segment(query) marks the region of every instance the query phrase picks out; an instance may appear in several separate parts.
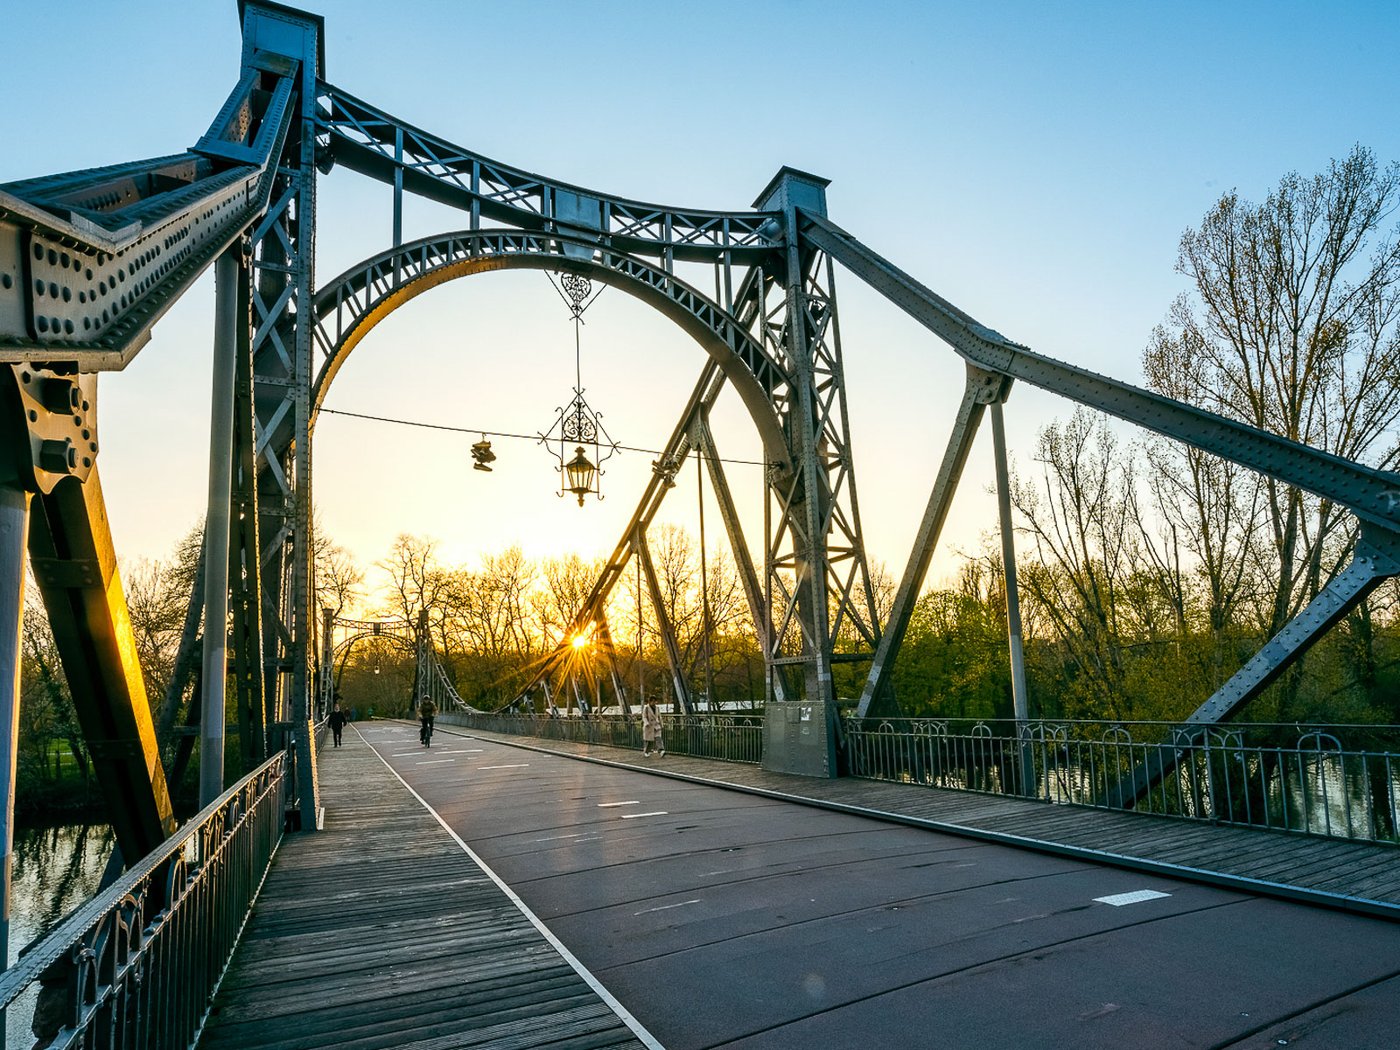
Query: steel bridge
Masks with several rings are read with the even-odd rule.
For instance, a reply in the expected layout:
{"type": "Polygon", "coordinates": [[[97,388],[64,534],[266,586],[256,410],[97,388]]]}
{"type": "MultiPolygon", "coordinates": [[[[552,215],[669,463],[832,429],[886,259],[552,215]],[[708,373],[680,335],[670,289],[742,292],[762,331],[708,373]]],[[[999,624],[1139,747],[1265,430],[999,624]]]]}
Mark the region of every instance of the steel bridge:
{"type": "MultiPolygon", "coordinates": [[[[640,202],[519,170],[407,123],[325,79],[323,19],[273,2],[242,0],[241,72],[205,134],[188,151],[0,185],[0,451],[0,709],[6,721],[5,893],[12,846],[20,649],[26,569],[33,571],[126,866],[120,906],[42,962],[49,968],[99,955],[119,969],[180,897],[207,893],[224,836],[243,835],[266,864],[285,807],[310,837],[324,808],[315,741],[339,659],[358,636],[384,636],[414,651],[417,685],[446,709],[470,713],[435,658],[422,625],[320,621],[312,560],[313,438],[318,413],[342,364],[377,323],[417,296],[453,279],[501,269],[541,269],[611,284],[664,314],[700,345],[704,362],[634,512],[570,628],[609,638],[605,604],[630,567],[645,579],[666,649],[679,720],[707,715],[690,691],[649,548],[648,531],[685,456],[698,450],[707,470],[764,660],[765,695],[756,726],[765,771],[823,779],[862,772],[902,714],[890,675],[976,434],[990,415],[1008,596],[1015,722],[967,738],[999,737],[997,779],[1007,794],[1047,798],[1060,741],[1026,709],[1002,408],[1018,380],[1310,492],[1355,515],[1360,533],[1349,563],[1299,615],[1154,746],[1129,750],[1081,800],[1122,810],[1152,808],[1152,799],[1213,769],[1208,749],[1244,745],[1228,735],[1231,719],[1383,581],[1400,573],[1400,478],[1035,352],[980,322],[867,247],[827,215],[824,178],[783,167],[748,207],[711,211],[640,202]],[[189,712],[178,763],[188,762],[198,733],[202,816],[178,832],[158,741],[104,509],[96,406],[101,373],[123,370],[149,340],[153,326],[210,266],[215,271],[214,387],[208,509],[202,555],[165,712],[189,712]],[[966,384],[890,610],[878,614],[862,533],[845,382],[836,283],[838,267],[905,312],[966,364],[966,384]],[[339,167],[392,186],[393,236],[383,250],[327,280],[316,272],[317,182],[339,167]],[[742,400],[764,450],[765,502],[762,522],[741,521],[708,418],[726,386],[742,400]],[[418,195],[460,212],[456,227],[409,243],[401,238],[404,195],[418,195]],[[860,666],[864,683],[854,710],[842,716],[833,693],[833,665],[860,666]],[[224,769],[226,710],[234,711],[243,777],[231,785],[224,769]]],[[[636,703],[614,668],[584,690],[569,674],[562,644],[500,718],[524,717],[536,694],[571,690],[584,713],[636,703]]],[[[83,984],[66,1033],[128,1024],[83,984]]],[[[169,1045],[184,1045],[203,1022],[207,993],[171,1009],[169,1045]]],[[[234,943],[237,923],[202,943],[211,989],[234,943]]],[[[898,777],[937,784],[933,763],[901,744],[898,777]]],[[[261,880],[238,862],[245,907],[261,880]]],[[[23,983],[14,970],[0,999],[9,1004],[23,983]]],[[[143,1025],[164,1005],[143,1000],[143,1025]]]]}

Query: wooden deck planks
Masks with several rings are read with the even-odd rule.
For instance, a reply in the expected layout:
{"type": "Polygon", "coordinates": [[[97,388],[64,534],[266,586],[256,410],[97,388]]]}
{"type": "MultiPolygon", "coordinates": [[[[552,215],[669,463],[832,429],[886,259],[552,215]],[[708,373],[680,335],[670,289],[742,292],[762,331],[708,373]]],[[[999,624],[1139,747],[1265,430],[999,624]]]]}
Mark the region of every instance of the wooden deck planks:
{"type": "Polygon", "coordinates": [[[652,772],[880,814],[888,814],[942,829],[1028,840],[1025,844],[1112,855],[1149,866],[1160,865],[1164,873],[1186,878],[1197,872],[1224,882],[1259,882],[1290,889],[1301,898],[1339,905],[1344,897],[1359,910],[1400,919],[1400,852],[1395,846],[1186,821],[1076,806],[1053,806],[1042,802],[851,778],[826,780],[770,773],[756,766],[670,755],[662,762],[643,760],[637,752],[622,748],[453,729],[492,741],[624,765],[652,772]]]}
{"type": "Polygon", "coordinates": [[[198,1046],[202,1050],[384,1050],[456,1050],[460,1048],[591,1050],[643,1047],[637,1037],[367,747],[349,747],[323,754],[320,772],[330,806],[322,833],[284,838],[198,1046]]]}

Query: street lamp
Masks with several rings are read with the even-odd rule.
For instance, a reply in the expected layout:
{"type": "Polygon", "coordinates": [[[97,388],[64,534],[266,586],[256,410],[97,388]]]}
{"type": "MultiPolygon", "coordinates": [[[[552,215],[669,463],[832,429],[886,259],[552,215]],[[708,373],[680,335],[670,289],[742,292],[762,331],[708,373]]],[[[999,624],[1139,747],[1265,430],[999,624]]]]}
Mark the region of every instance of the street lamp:
{"type": "Polygon", "coordinates": [[[540,440],[556,458],[561,476],[559,495],[570,494],[575,495],[581,508],[590,493],[602,500],[600,481],[603,462],[617,451],[617,446],[603,428],[600,415],[589,406],[585,398],[581,378],[581,347],[579,331],[584,310],[590,302],[591,281],[579,275],[564,272],[555,286],[570,309],[575,323],[575,382],[572,399],[569,404],[556,410],[557,418],[549,431],[538,435],[540,440]],[[568,444],[576,445],[573,459],[565,459],[568,444]],[[584,451],[587,444],[592,446],[593,459],[584,451]]]}
{"type": "Polygon", "coordinates": [[[568,481],[567,490],[577,496],[579,506],[584,506],[584,496],[594,491],[594,484],[596,477],[596,466],[588,459],[582,446],[577,446],[575,456],[565,465],[564,470],[568,481]]]}

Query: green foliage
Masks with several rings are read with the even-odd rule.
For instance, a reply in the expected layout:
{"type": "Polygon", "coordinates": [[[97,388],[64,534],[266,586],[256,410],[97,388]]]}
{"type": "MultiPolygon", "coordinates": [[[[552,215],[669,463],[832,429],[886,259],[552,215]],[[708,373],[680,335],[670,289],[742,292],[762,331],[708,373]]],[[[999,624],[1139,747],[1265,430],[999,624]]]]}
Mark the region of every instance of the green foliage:
{"type": "Polygon", "coordinates": [[[907,716],[934,715],[971,718],[1000,718],[1013,716],[1004,601],[996,602],[990,597],[938,589],[924,594],[917,602],[893,674],[895,692],[907,716]]]}

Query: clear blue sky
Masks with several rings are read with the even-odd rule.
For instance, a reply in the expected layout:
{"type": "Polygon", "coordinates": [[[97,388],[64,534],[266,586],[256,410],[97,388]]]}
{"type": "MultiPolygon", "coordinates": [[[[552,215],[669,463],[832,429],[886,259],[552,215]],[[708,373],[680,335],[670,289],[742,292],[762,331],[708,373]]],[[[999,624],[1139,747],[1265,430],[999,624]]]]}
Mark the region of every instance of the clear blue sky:
{"type": "MultiPolygon", "coordinates": [[[[990,326],[1045,353],[1135,382],[1148,332],[1185,284],[1173,271],[1177,238],[1228,188],[1258,199],[1290,168],[1311,173],[1363,142],[1385,162],[1399,157],[1400,3],[806,3],[802,2],[465,4],[440,0],[323,0],[306,6],[326,16],[327,78],[351,93],[487,156],[564,180],[641,200],[704,208],[744,208],[784,163],[827,176],[832,219],[990,326]]],[[[127,0],[123,3],[0,1],[7,56],[0,73],[0,181],[182,151],[201,135],[236,80],[239,37],[234,0],[127,0]]],[[[526,443],[498,442],[499,470],[488,476],[465,468],[469,439],[326,417],[316,431],[316,501],[327,530],[367,565],[382,557],[399,531],[438,536],[448,557],[466,559],[521,539],[529,553],[610,550],[634,505],[647,457],[622,456],[604,480],[609,499],[583,510],[552,495],[550,459],[526,443]]],[[[327,406],[495,430],[542,430],[570,392],[573,333],[543,275],[513,272],[456,282],[402,309],[363,344],[337,380],[327,406]]],[[[207,279],[157,326],[153,344],[101,389],[102,469],[119,550],[127,558],[164,556],[202,511],[205,489],[212,292],[207,279]]],[[[900,570],[936,468],[962,377],[953,354],[847,275],[837,279],[860,493],[871,553],[900,570]]],[[[617,440],[648,447],[663,441],[702,362],[698,348],[622,294],[610,290],[597,302],[584,335],[584,385],[617,440]]],[[[321,281],[389,244],[389,190],[339,170],[321,182],[318,273],[321,281]]],[[[986,435],[971,465],[948,532],[950,548],[974,549],[993,523],[986,435]]],[[[1007,406],[1011,445],[1023,469],[1038,428],[1071,406],[1022,388],[1007,406]]],[[[751,430],[732,404],[718,423],[726,454],[755,454],[751,430]]],[[[416,204],[407,214],[408,237],[464,226],[458,215],[416,204]]],[[[733,480],[753,506],[758,476],[737,467],[733,480]]],[[[673,515],[694,518],[693,477],[673,515]]]]}

